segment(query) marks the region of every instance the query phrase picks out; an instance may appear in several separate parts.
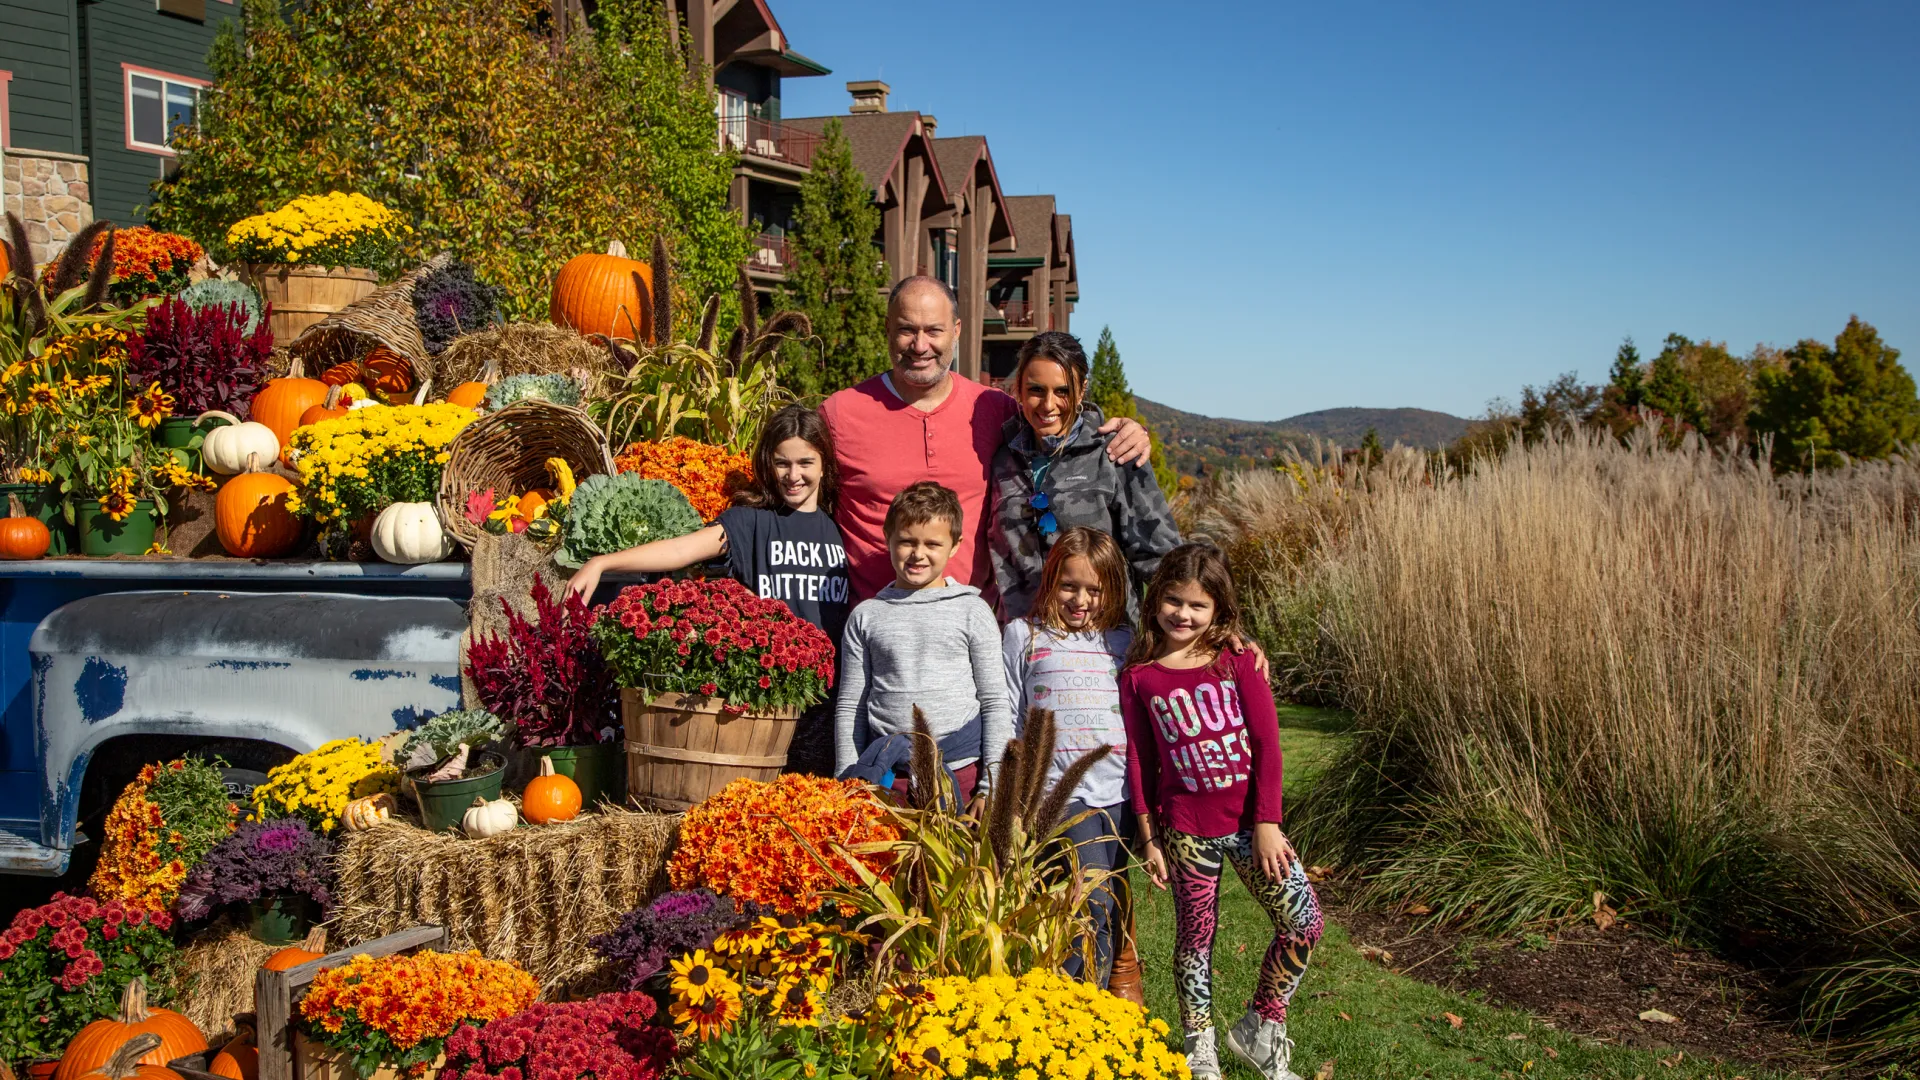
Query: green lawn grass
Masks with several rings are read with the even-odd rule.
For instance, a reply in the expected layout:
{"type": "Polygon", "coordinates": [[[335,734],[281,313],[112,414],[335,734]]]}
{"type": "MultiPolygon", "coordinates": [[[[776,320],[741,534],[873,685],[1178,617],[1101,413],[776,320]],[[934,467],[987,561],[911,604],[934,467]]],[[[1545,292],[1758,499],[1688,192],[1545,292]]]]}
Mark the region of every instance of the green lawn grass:
{"type": "MultiPolygon", "coordinates": [[[[1550,1029],[1523,1012],[1493,1007],[1471,997],[1398,975],[1362,958],[1342,928],[1329,924],[1293,1004],[1288,1031],[1297,1045],[1292,1069],[1309,1079],[1329,1060],[1336,1080],[1359,1078],[1459,1077],[1627,1080],[1690,1080],[1694,1078],[1769,1080],[1782,1075],[1746,1066],[1697,1061],[1689,1054],[1669,1066],[1673,1056],[1600,1044],[1550,1029]]],[[[1214,959],[1215,1024],[1224,1029],[1242,1013],[1272,929],[1269,921],[1229,871],[1214,959]]],[[[1178,1041],[1179,1022],[1170,975],[1173,919],[1170,899],[1137,871],[1132,876],[1138,902],[1136,923],[1149,1010],[1168,1023],[1178,1041]]],[[[1280,718],[1289,797],[1305,787],[1330,762],[1343,743],[1344,720],[1339,714],[1283,705],[1280,718]]],[[[1226,1050],[1223,1036],[1219,1045],[1226,1077],[1255,1080],[1226,1050]]]]}

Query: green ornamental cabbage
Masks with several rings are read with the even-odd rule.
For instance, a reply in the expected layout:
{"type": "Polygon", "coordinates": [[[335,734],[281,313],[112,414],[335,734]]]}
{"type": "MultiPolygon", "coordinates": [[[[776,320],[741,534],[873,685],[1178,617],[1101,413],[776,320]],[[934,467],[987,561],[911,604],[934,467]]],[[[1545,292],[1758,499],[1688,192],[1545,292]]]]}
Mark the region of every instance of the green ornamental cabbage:
{"type": "Polygon", "coordinates": [[[492,412],[524,400],[539,400],[576,408],[581,402],[581,388],[570,376],[558,374],[530,375],[511,375],[499,381],[488,390],[484,403],[487,411],[492,412]]]}
{"type": "Polygon", "coordinates": [[[239,281],[209,278],[190,285],[179,294],[179,298],[196,312],[211,307],[238,304],[245,308],[248,318],[244,332],[250,336],[263,318],[263,306],[259,297],[252,288],[239,281]]]}
{"type": "Polygon", "coordinates": [[[459,744],[464,743],[476,750],[486,744],[502,740],[505,736],[505,724],[500,718],[484,709],[451,710],[432,717],[412,733],[402,745],[398,758],[404,768],[434,763],[457,752],[459,744]]]}
{"type": "Polygon", "coordinates": [[[702,528],[703,522],[684,494],[666,480],[644,479],[632,473],[590,476],[578,485],[568,505],[561,547],[555,558],[562,566],[577,569],[593,556],[615,552],[646,543],[682,536],[702,528]]]}

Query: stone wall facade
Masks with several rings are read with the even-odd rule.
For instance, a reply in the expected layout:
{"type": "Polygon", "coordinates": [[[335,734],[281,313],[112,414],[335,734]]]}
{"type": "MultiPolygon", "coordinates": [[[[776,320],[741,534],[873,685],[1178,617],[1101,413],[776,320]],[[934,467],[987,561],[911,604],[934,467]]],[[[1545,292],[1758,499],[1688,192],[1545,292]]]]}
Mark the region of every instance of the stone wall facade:
{"type": "Polygon", "coordinates": [[[18,215],[25,225],[36,266],[56,259],[70,239],[93,221],[88,165],[84,159],[69,155],[7,149],[0,172],[0,191],[5,211],[18,215]]]}

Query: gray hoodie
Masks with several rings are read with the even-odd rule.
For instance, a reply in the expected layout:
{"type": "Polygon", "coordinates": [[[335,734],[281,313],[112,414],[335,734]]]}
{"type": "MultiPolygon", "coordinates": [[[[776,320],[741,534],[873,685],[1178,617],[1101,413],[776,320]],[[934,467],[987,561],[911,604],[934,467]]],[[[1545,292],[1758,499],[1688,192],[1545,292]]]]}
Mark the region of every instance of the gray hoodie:
{"type": "MultiPolygon", "coordinates": [[[[868,743],[877,737],[913,731],[913,706],[923,709],[935,739],[960,731],[977,716],[981,721],[981,785],[999,763],[1012,728],[1001,649],[1001,635],[992,612],[976,588],[947,581],[947,585],[913,592],[890,586],[854,608],[847,623],[840,653],[840,684],[835,714],[836,775],[855,763],[868,743]]],[[[964,767],[966,760],[946,762],[952,768],[964,767]]]]}

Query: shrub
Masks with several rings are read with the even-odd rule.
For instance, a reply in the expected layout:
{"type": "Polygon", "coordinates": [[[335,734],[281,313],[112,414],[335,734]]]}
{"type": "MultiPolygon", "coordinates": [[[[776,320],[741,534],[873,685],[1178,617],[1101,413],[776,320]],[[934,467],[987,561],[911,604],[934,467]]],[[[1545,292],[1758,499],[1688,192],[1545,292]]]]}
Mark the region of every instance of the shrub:
{"type": "Polygon", "coordinates": [[[128,340],[127,378],[130,384],[143,387],[156,383],[175,398],[175,413],[192,417],[214,408],[245,418],[251,401],[266,379],[266,365],[274,343],[271,330],[240,305],[195,307],[182,299],[170,299],[149,309],[144,330],[128,340]],[[251,318],[255,329],[245,330],[251,318]]]}
{"type": "Polygon", "coordinates": [[[781,601],[761,598],[730,577],[702,581],[668,581],[624,588],[594,624],[594,637],[623,687],[724,698],[728,709],[740,712],[806,707],[826,697],[834,676],[834,646],[822,630],[799,618],[781,601]]]}

